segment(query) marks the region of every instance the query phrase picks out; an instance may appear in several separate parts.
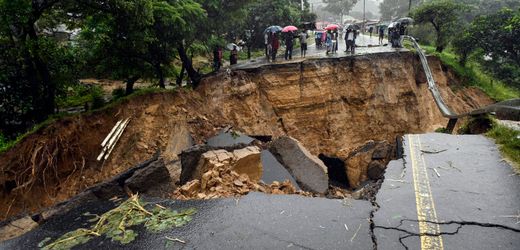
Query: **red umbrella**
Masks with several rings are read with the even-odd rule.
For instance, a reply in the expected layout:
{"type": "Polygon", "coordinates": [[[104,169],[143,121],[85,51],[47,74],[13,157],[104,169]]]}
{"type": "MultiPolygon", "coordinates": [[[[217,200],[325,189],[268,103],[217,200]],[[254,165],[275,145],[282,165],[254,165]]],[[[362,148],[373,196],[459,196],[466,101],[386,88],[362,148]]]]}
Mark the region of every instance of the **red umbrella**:
{"type": "Polygon", "coordinates": [[[325,30],[337,30],[339,27],[339,25],[333,24],[329,24],[326,28],[325,26],[325,30]]]}
{"type": "Polygon", "coordinates": [[[292,32],[298,30],[298,28],[294,26],[287,26],[283,28],[282,31],[283,32],[292,32]]]}

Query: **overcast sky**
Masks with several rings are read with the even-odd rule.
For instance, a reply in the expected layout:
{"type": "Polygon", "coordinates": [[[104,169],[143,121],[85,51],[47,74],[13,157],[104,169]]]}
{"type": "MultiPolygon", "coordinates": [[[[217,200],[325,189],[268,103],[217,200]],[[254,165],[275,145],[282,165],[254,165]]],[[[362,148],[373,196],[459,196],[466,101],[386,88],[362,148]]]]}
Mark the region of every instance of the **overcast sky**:
{"type": "MultiPolygon", "coordinates": [[[[383,1],[384,0],[366,0],[366,11],[371,12],[375,14],[378,14],[379,12],[379,3],[383,1]]],[[[358,2],[356,6],[355,5],[354,10],[361,11],[363,10],[363,0],[358,0],[358,2]]],[[[322,0],[308,0],[308,2],[315,5],[316,6],[322,4],[323,4],[322,0]]]]}

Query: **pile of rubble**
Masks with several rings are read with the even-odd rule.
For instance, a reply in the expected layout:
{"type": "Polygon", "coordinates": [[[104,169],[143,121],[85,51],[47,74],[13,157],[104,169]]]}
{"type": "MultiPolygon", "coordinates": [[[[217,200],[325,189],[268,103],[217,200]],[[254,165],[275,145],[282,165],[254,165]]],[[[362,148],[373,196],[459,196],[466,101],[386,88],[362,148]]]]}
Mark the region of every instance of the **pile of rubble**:
{"type": "Polygon", "coordinates": [[[263,171],[261,159],[261,150],[256,146],[250,146],[241,149],[237,149],[231,152],[223,149],[208,151],[202,154],[193,174],[193,179],[182,186],[175,191],[172,198],[184,200],[189,199],[207,199],[238,196],[245,195],[250,192],[261,192],[273,194],[298,194],[307,196],[311,196],[311,193],[298,190],[288,179],[282,182],[276,181],[268,185],[261,181],[263,171]]]}

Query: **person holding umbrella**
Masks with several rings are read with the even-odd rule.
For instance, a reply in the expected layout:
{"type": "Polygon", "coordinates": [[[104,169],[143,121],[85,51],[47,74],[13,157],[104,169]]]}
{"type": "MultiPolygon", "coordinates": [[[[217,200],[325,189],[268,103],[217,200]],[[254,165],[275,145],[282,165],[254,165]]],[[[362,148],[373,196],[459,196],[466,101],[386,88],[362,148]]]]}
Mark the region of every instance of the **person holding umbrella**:
{"type": "Polygon", "coordinates": [[[282,29],[283,34],[284,32],[285,34],[285,44],[286,48],[285,55],[285,60],[292,60],[292,56],[294,37],[294,32],[298,30],[295,26],[287,26],[282,29]]]}

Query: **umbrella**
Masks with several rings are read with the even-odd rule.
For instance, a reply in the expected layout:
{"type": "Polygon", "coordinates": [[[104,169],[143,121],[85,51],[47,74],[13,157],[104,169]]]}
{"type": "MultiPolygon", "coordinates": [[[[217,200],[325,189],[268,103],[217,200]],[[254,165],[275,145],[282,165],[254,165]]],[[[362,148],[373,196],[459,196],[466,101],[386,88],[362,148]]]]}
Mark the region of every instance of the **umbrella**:
{"type": "Polygon", "coordinates": [[[346,30],[349,29],[358,30],[360,29],[359,25],[353,24],[347,24],[344,29],[346,30]]]}
{"type": "Polygon", "coordinates": [[[329,26],[328,24],[326,28],[325,26],[325,30],[337,30],[339,27],[339,25],[333,24],[329,24],[329,26]]]}
{"type": "Polygon", "coordinates": [[[282,27],[281,26],[273,25],[275,26],[271,26],[265,29],[264,33],[277,32],[278,32],[282,31],[282,27]]]}
{"type": "Polygon", "coordinates": [[[394,22],[390,23],[391,24],[387,27],[390,28],[395,28],[396,27],[398,23],[397,22],[394,22]]]}
{"type": "Polygon", "coordinates": [[[404,17],[403,18],[399,18],[399,19],[395,21],[402,24],[408,25],[412,24],[414,20],[412,18],[408,17],[404,17]]]}
{"type": "Polygon", "coordinates": [[[226,48],[229,50],[233,50],[233,49],[236,45],[237,51],[238,51],[242,50],[240,49],[242,48],[234,43],[230,43],[226,45],[226,48]]]}
{"type": "Polygon", "coordinates": [[[293,26],[287,26],[283,28],[282,31],[283,32],[290,32],[297,31],[298,29],[297,27],[293,26]]]}

